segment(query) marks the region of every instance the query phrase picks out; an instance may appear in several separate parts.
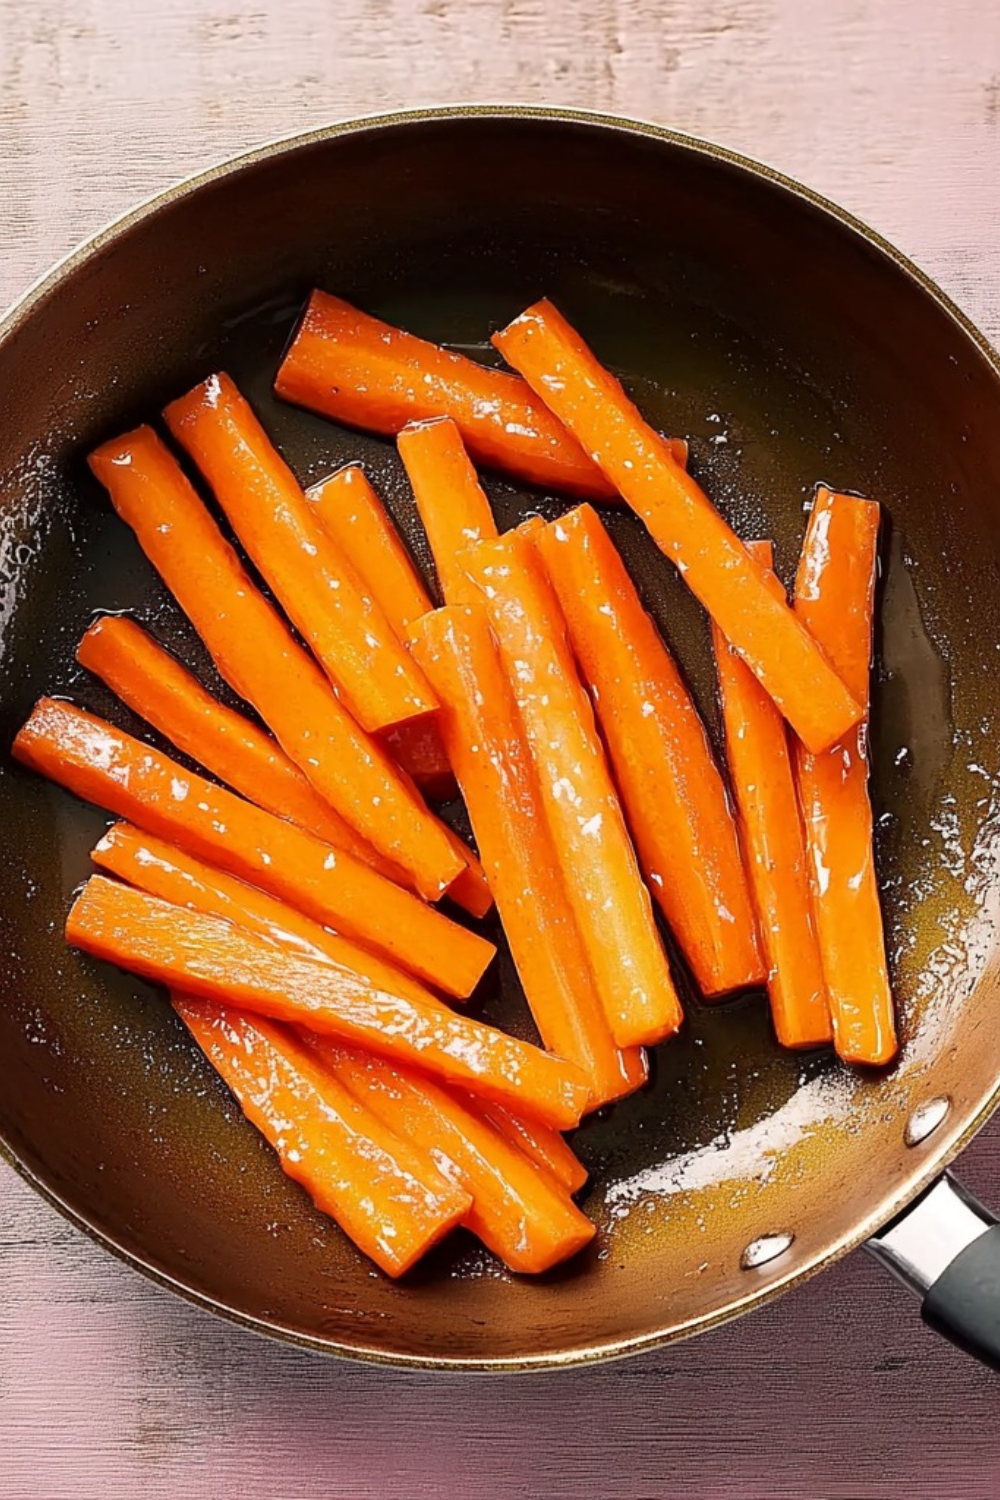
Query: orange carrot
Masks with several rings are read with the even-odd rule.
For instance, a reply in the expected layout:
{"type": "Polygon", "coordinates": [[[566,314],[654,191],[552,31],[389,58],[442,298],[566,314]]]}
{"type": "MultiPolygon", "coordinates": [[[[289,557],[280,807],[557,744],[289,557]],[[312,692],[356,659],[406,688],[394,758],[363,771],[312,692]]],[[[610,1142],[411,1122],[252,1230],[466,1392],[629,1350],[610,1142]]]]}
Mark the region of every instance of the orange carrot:
{"type": "Polygon", "coordinates": [[[247,718],[221,704],[172,655],[157,644],[139,625],[126,617],[104,615],[88,628],[77,650],[77,661],[107,684],[118,697],[181,750],[245,798],[346,851],[398,883],[408,883],[404,871],[377,853],[316,791],[275,742],[247,718]]]}
{"type": "Polygon", "coordinates": [[[574,441],[520,378],[492,369],[395,328],[322,291],[315,291],[277,375],[275,389],[281,397],[349,425],[394,437],[408,422],[440,416],[452,416],[477,462],[509,472],[533,484],[602,499],[615,499],[614,491],[574,441]]]}
{"type": "Polygon", "coordinates": [[[589,688],[646,879],[704,994],[709,998],[763,982],[765,974],[758,949],[755,916],[729,801],[700,717],[674,661],[642,603],[620,557],[595,511],[585,504],[539,531],[536,543],[560,602],[578,665],[589,688]]]}
{"type": "Polygon", "coordinates": [[[514,1272],[540,1274],[572,1256],[593,1239],[595,1228],[551,1177],[540,1170],[481,1114],[436,1082],[387,1059],[363,1054],[330,1040],[314,1040],[314,1053],[341,1086],[349,1088],[367,1110],[436,1164],[444,1176],[472,1196],[472,1204],[463,1223],[514,1272]]]}
{"type": "Polygon", "coordinates": [[[551,304],[544,301],[532,306],[493,340],[497,347],[576,437],[647,526],[658,546],[677,566],[690,588],[757,676],[807,746],[817,753],[831,746],[859,721],[863,710],[798,617],[768,590],[763,571],[695,482],[675,460],[662,438],[645,422],[616,379],[600,365],[586,344],[551,304]]]}
{"type": "MultiPolygon", "coordinates": [[[[768,992],[777,1039],[787,1047],[814,1047],[832,1039],[820,949],[814,922],[804,835],[786,727],[775,704],[714,624],[713,637],[730,769],[768,967],[768,992]]],[[[772,567],[771,542],[748,542],[750,553],[768,569],[772,567]]],[[[768,574],[775,592],[782,587],[772,572],[768,574]]]]}
{"type": "Polygon", "coordinates": [[[282,899],[340,933],[370,946],[448,994],[470,995],[494,953],[493,945],[448,919],[357,860],[199,776],[105,722],[68,703],[42,699],[13,743],[15,757],[85,798],[282,899]]]}
{"type": "Polygon", "coordinates": [[[391,1276],[400,1276],[470,1212],[470,1194],[442,1174],[428,1154],[400,1137],[319,1064],[302,1042],[284,1028],[257,1016],[245,1016],[225,1005],[180,995],[173,997],[174,1007],[207,1057],[235,1095],[245,1115],[277,1151],[283,1170],[303,1186],[320,1210],[334,1218],[357,1246],[391,1276]]]}
{"type": "Polygon", "coordinates": [[[364,734],[337,699],[317,665],[297,642],[271,605],[259,593],[163,442],[146,426],[104,445],[89,457],[92,470],[107,489],[116,511],[134,530],[144,551],[204,640],[222,677],[257,710],[289,757],[337,812],[383,856],[405,869],[422,895],[436,900],[464,868],[443,830],[379,745],[364,734]]]}
{"type": "Polygon", "coordinates": [[[493,896],[483,867],[477,856],[458,835],[448,828],[453,848],[463,856],[467,867],[452,883],[447,892],[448,897],[473,917],[481,919],[488,915],[494,906],[493,896]]]}
{"type": "Polygon", "coordinates": [[[516,1144],[536,1165],[545,1170],[570,1193],[577,1193],[585,1184],[589,1174],[560,1133],[535,1122],[516,1115],[502,1105],[492,1104],[485,1107],[486,1117],[510,1140],[516,1144]]]}
{"type": "MultiPolygon", "coordinates": [[[[398,641],[405,646],[409,625],[433,607],[406,547],[362,470],[350,465],[305,491],[313,512],[334,544],[338,546],[383,612],[398,641]]],[[[433,715],[399,725],[385,733],[384,741],[396,761],[429,798],[448,800],[455,795],[455,784],[433,715]]]]}
{"type": "Polygon", "coordinates": [[[362,469],[356,465],[349,465],[308,488],[305,493],[311,509],[325,531],[345,555],[367,588],[377,600],[397,638],[404,641],[410,625],[433,607],[418,571],[399,533],[362,469]]]}
{"type": "Polygon", "coordinates": [[[648,1077],[645,1057],[638,1048],[623,1051],[616,1047],[559,868],[534,765],[511,689],[505,676],[484,609],[477,605],[463,609],[448,607],[426,616],[415,627],[413,648],[442,701],[442,730],[451,763],[455,769],[525,995],[546,1048],[574,1062],[586,1076],[590,1089],[589,1108],[595,1109],[640,1087],[648,1077]]]}
{"type": "MultiPolygon", "coordinates": [[[[433,607],[385,510],[360,468],[344,469],[308,492],[325,528],[341,543],[345,554],[384,611],[401,644],[405,646],[409,625],[433,607]]],[[[434,715],[390,729],[382,738],[401,768],[429,795],[444,801],[455,796],[457,788],[434,715]]],[[[450,886],[448,895],[475,917],[484,917],[492,907],[492,897],[478,859],[451,830],[446,830],[451,846],[468,867],[450,886]]]]}
{"type": "Polygon", "coordinates": [[[443,1003],[419,1002],[373,988],[363,977],[319,959],[295,955],[226,920],[184,909],[98,875],[91,878],[74,904],[67,922],[67,941],[86,952],[176,990],[216,1000],[322,1034],[330,1034],[441,1076],[484,1097],[499,1100],[562,1129],[576,1125],[588,1097],[585,1082],[572,1065],[449,1009],[443,1003]]]}
{"type": "MultiPolygon", "coordinates": [[[[342,543],[344,552],[384,610],[401,643],[405,645],[409,626],[432,607],[399,537],[380,502],[360,469],[354,467],[343,470],[308,492],[325,528],[342,543]]],[[[456,795],[455,781],[434,715],[388,730],[383,739],[401,768],[430,795],[445,800],[456,795]]],[[[448,829],[449,842],[468,867],[450,887],[448,895],[476,917],[485,917],[494,903],[478,859],[459,838],[448,829]]]]}
{"type": "Polygon", "coordinates": [[[374,987],[419,1002],[434,1001],[438,998],[412,975],[332,931],[278,899],[194,857],[179,847],[126,823],[115,824],[92,850],[91,858],[98,867],[142,891],[178,906],[232,921],[296,955],[324,959],[361,977],[374,987]]]}
{"type": "MultiPolygon", "coordinates": [[[[384,732],[379,738],[401,771],[415,782],[424,796],[433,802],[448,802],[458,794],[453,773],[445,755],[435,716],[427,716],[384,732]]],[[[454,887],[449,893],[454,895],[454,887]]]]}
{"type": "Polygon", "coordinates": [[[399,433],[398,448],[409,478],[434,561],[441,594],[447,604],[463,604],[475,599],[476,592],[465,577],[457,560],[471,543],[498,535],[492,512],[467,453],[459,427],[448,417],[408,425],[399,433]]]}
{"type": "Polygon", "coordinates": [[[552,834],[560,870],[613,1035],[619,1047],[658,1041],[679,1028],[682,1012],[598,734],[590,701],[579,681],[557,601],[530,536],[514,531],[496,541],[478,543],[464,555],[468,575],[482,590],[538,773],[541,799],[552,834]]]}
{"type": "Polygon", "coordinates": [[[164,415],[172,434],[198,465],[256,567],[327,673],[352,715],[369,732],[403,723],[435,709],[436,701],[378,605],[342,552],[319,523],[292,472],[274,448],[248,403],[227,374],[215,375],[166,408],[164,415]]]}
{"type": "MultiPolygon", "coordinates": [[[[880,1065],[893,1059],[898,1047],[874,860],[872,814],[868,791],[867,720],[824,755],[815,755],[797,746],[796,767],[813,885],[815,913],[837,1052],[847,1062],[880,1065]]],[[[795,585],[795,611],[820,642],[848,686],[868,712],[873,606],[880,513],[878,503],[820,489],[809,522],[795,585]]]]}

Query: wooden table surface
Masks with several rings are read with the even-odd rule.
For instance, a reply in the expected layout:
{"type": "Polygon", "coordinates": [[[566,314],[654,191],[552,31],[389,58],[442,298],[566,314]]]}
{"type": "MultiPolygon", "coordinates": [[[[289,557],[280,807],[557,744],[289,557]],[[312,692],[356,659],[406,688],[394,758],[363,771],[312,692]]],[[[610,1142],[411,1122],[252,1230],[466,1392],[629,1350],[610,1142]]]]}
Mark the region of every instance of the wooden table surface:
{"type": "MultiPolygon", "coordinates": [[[[909,1300],[860,1253],[763,1313],[697,1341],[629,1362],[555,1375],[468,1378],[366,1368],[273,1346],[173,1300],[84,1240],[0,1166],[0,1495],[5,1500],[312,1500],[317,1497],[666,1497],[943,1497],[947,1500],[1000,1496],[999,1381],[924,1332],[909,1300]]],[[[579,0],[170,0],[0,0],[0,302],[10,300],[53,259],[108,218],[185,173],[263,139],[352,114],[449,100],[529,101],[595,107],[652,119],[724,142],[801,177],[873,223],[935,275],[993,338],[1000,337],[1000,9],[990,0],[579,0]]],[[[977,1190],[1000,1204],[1000,1123],[969,1151],[962,1170],[977,1190]]]]}

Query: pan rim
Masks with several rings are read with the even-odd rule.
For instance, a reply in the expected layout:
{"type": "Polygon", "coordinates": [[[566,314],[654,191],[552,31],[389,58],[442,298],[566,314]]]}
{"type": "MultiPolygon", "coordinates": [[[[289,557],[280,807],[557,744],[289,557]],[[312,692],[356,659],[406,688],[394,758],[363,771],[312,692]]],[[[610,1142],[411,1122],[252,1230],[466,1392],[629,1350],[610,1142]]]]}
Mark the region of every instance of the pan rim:
{"type": "MultiPolygon", "coordinates": [[[[974,346],[1000,384],[1000,356],[970,318],[929,275],[862,219],[790,176],[750,156],[704,138],[631,117],[595,110],[525,104],[470,103],[374,112],[279,136],[202,168],[153,193],[78,243],[43,272],[0,316],[0,351],[64,281],[129,232],[175,202],[268,160],[344,136],[457,119],[488,119],[597,127],[609,133],[644,138],[718,161],[781,189],[852,232],[918,287],[974,346]]],[[[932,1148],[915,1157],[914,1170],[864,1218],[797,1267],[755,1286],[749,1279],[747,1293],[719,1310],[670,1326],[623,1338],[609,1338],[567,1349],[497,1357],[415,1354],[362,1343],[314,1336],[246,1312],[181,1281],[118,1241],[68,1202],[21,1158],[10,1142],[0,1135],[0,1158],[66,1220],[118,1259],[177,1296],[244,1328],[315,1353],[331,1354],[379,1365],[447,1371],[513,1372],[563,1369],[599,1363],[658,1348],[721,1325],[767,1303],[819,1273],[864,1242],[926,1189],[979,1131],[1000,1104],[1000,1076],[974,1109],[932,1148]]]]}

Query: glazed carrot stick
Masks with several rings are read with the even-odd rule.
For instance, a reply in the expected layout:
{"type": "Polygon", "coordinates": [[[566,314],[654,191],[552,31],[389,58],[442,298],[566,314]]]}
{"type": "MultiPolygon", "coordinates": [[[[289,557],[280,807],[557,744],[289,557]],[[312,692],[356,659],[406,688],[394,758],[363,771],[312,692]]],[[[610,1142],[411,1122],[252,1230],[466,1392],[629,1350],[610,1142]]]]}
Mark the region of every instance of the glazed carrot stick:
{"type": "Polygon", "coordinates": [[[475,599],[476,592],[465,577],[457,560],[471,543],[498,535],[492,512],[467,453],[460,430],[449,417],[410,424],[399,433],[397,443],[414,495],[420,517],[429,542],[442,597],[447,604],[463,604],[475,599]]]}
{"type": "Polygon", "coordinates": [[[572,1256],[593,1239],[595,1227],[547,1173],[541,1171],[480,1113],[441,1085],[401,1065],[317,1038],[312,1044],[316,1056],[343,1087],[349,1088],[367,1110],[437,1164],[444,1176],[471,1195],[472,1203],[463,1223],[511,1269],[519,1273],[540,1274],[572,1256]]]}
{"type": "MultiPolygon", "coordinates": [[[[219,703],[171,655],[156,644],[137,624],[121,616],[104,616],[88,629],[77,651],[78,660],[108,684],[122,700],[180,748],[248,800],[292,822],[359,859],[397,883],[412,888],[413,881],[400,867],[382,856],[347,824],[317,792],[271,739],[248,720],[219,703]]],[[[445,827],[447,842],[467,867],[449,887],[448,895],[473,915],[482,918],[493,903],[479,861],[457,835],[445,827]]],[[[419,752],[427,720],[401,728],[415,731],[410,747],[419,752]]]]}
{"type": "MultiPolygon", "coordinates": [[[[760,923],[760,932],[768,969],[767,986],[777,1039],[786,1047],[813,1047],[833,1040],[820,949],[814,919],[804,835],[786,726],[778,709],[714,624],[713,638],[731,779],[738,806],[744,845],[760,923]]],[[[750,553],[768,569],[772,567],[771,542],[748,542],[750,553]]],[[[782,588],[776,577],[768,573],[775,593],[782,588]]]]}
{"type": "Polygon", "coordinates": [[[647,1061],[639,1048],[623,1051],[615,1044],[566,890],[562,880],[527,739],[482,606],[464,608],[448,607],[423,617],[414,629],[413,646],[442,703],[442,730],[449,757],[455,769],[526,999],[546,1048],[576,1063],[588,1080],[592,1110],[639,1088],[647,1080],[647,1061]]]}
{"type": "MultiPolygon", "coordinates": [[[[873,851],[873,823],[868,791],[867,720],[824,755],[815,755],[797,746],[795,762],[813,884],[815,912],[837,1052],[847,1062],[880,1065],[892,1060],[898,1047],[873,851]]],[[[856,697],[868,708],[873,606],[880,513],[878,503],[820,489],[809,522],[795,585],[795,610],[822,645],[856,697]]]]}
{"type": "Polygon", "coordinates": [[[364,978],[319,959],[295,955],[225,919],[192,912],[96,874],[76,899],[67,922],[67,939],[73,946],[170,988],[225,1003],[400,1059],[488,1098],[499,1100],[562,1129],[576,1125],[587,1100],[586,1085],[573,1065],[436,1003],[416,1001],[373,988],[364,978]]]}
{"type": "Polygon", "coordinates": [[[676,938],[704,995],[709,998],[762,982],[765,975],[757,944],[756,920],[731,808],[702,721],[673,659],[646,611],[615,547],[594,510],[585,504],[538,531],[536,543],[562,608],[574,654],[590,692],[646,880],[676,938]]]}
{"type": "Polygon", "coordinates": [[[315,291],[276,377],[275,388],[281,397],[351,426],[394,436],[409,422],[440,416],[452,416],[477,462],[512,473],[530,483],[600,499],[615,499],[613,488],[522,380],[403,332],[322,291],[315,291]]]}
{"type": "Polygon", "coordinates": [[[595,723],[591,704],[578,678],[559,605],[530,536],[514,531],[496,541],[476,543],[464,556],[469,578],[481,588],[538,773],[541,801],[552,833],[558,864],[615,1041],[620,1047],[656,1042],[676,1030],[682,1019],[681,1009],[595,723]]]}
{"type": "Polygon", "coordinates": [[[185,753],[249,801],[299,826],[363,861],[398,883],[407,883],[406,873],[377,853],[316,791],[275,742],[247,718],[220,703],[170,653],[158,645],[137,623],[125,617],[112,615],[100,617],[88,628],[77,650],[77,661],[107,684],[125,704],[185,753]]]}
{"type": "MultiPolygon", "coordinates": [[[[536,485],[617,503],[618,495],[574,441],[521,379],[430,343],[383,322],[326,293],[315,290],[275,380],[275,389],[281,397],[348,425],[394,437],[409,422],[448,416],[455,420],[476,462],[507,472],[536,485]]],[[[686,462],[686,443],[671,439],[678,462],[686,462]]]]}
{"type": "MultiPolygon", "coordinates": [[[[342,543],[345,554],[381,606],[403,646],[412,623],[433,607],[383,506],[360,469],[351,466],[307,492],[326,529],[342,543]]],[[[387,731],[383,740],[400,766],[430,795],[445,800],[455,796],[457,789],[435,716],[428,716],[387,731]]],[[[494,903],[478,859],[456,835],[447,830],[452,847],[468,867],[450,887],[448,895],[476,917],[485,917],[494,903]]]]}
{"type": "Polygon", "coordinates": [[[471,1197],[463,1187],[446,1179],[427,1153],[401,1138],[322,1066],[301,1041],[286,1029],[260,1017],[244,1015],[224,1005],[177,994],[172,1003],[206,1057],[234,1093],[244,1114],[277,1152],[284,1172],[303,1186],[320,1210],[332,1216],[356,1245],[392,1277],[402,1274],[470,1212],[471,1197]]]}
{"type": "Polygon", "coordinates": [[[137,889],[181,907],[230,920],[294,954],[321,959],[360,976],[374,987],[419,1002],[436,1001],[438,997],[405,971],[330,930],[280,900],[191,855],[183,849],[126,823],[117,823],[99,840],[90,857],[97,866],[137,889]]]}
{"type": "Polygon", "coordinates": [[[228,374],[216,374],[165,408],[164,417],[175,439],[185,448],[206,479],[247,552],[289,618],[307,642],[355,719],[369,732],[411,720],[437,707],[426,683],[391,628],[381,608],[315,516],[292,472],[273,446],[254,413],[228,374]]]}
{"type": "Polygon", "coordinates": [[[764,573],[694,480],[677,463],[663,441],[645,421],[615,378],[599,364],[583,340],[550,303],[543,300],[529,309],[493,339],[495,344],[577,438],[645,524],[659,547],[677,565],[687,584],[762,683],[805,744],[817,753],[831,746],[860,720],[862,708],[803,624],[766,586],[764,573]]]}
{"type": "Polygon", "coordinates": [[[492,945],[458,925],[352,857],[208,781],[105,722],[68,703],[48,699],[39,702],[13,744],[14,757],[83,797],[282,899],[313,918],[378,951],[446,993],[470,995],[494,952],[492,945]]]}
{"type": "Polygon", "coordinates": [[[277,613],[258,591],[168,450],[151,428],[144,427],[104,445],[90,456],[90,465],[122,519],[131,526],[145,552],[205,642],[223,679],[256,709],[285,752],[335,810],[385,857],[405,869],[422,895],[436,900],[464,868],[441,825],[427,811],[415,790],[399,774],[385,751],[361,730],[335,696],[317,665],[296,641],[277,613]]]}
{"type": "Polygon", "coordinates": [[[588,1172],[559,1132],[514,1114],[504,1106],[490,1103],[484,1110],[486,1117],[539,1167],[545,1170],[571,1194],[580,1190],[587,1182],[588,1172]]]}
{"type": "MultiPolygon", "coordinates": [[[[399,642],[405,646],[409,625],[433,607],[414,564],[396,528],[362,470],[351,465],[306,490],[306,496],[317,519],[334,544],[338,546],[384,614],[399,642]]],[[[447,801],[455,795],[455,783],[433,716],[426,716],[389,729],[383,739],[394,759],[428,797],[447,801]]]]}
{"type": "MultiPolygon", "coordinates": [[[[410,624],[433,607],[394,525],[362,471],[352,465],[307,492],[325,529],[342,545],[345,554],[381,606],[404,648],[410,624]]],[[[430,796],[443,801],[456,796],[456,783],[433,715],[388,730],[383,739],[398,764],[430,796]]],[[[454,850],[468,866],[450,887],[448,894],[475,917],[485,917],[494,903],[478,859],[451,830],[445,830],[454,850]]]]}
{"type": "Polygon", "coordinates": [[[305,493],[313,512],[325,531],[346,556],[368,589],[377,600],[397,638],[404,641],[410,625],[433,607],[416,566],[387,511],[361,468],[356,465],[349,465],[308,488],[305,493]]]}

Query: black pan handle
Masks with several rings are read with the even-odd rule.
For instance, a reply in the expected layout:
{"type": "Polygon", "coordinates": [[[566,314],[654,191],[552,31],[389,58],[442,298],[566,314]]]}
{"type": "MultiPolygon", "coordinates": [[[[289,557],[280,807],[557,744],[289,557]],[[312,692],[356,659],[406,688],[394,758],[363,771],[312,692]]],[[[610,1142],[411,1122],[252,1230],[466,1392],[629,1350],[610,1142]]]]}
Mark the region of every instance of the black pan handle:
{"type": "Polygon", "coordinates": [[[922,1316],[928,1325],[968,1353],[1000,1372],[1000,1222],[947,1172],[866,1244],[870,1252],[922,1299],[922,1316]]]}

